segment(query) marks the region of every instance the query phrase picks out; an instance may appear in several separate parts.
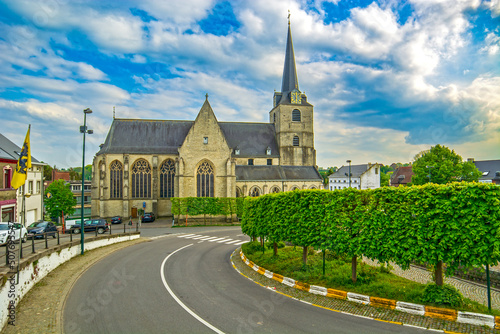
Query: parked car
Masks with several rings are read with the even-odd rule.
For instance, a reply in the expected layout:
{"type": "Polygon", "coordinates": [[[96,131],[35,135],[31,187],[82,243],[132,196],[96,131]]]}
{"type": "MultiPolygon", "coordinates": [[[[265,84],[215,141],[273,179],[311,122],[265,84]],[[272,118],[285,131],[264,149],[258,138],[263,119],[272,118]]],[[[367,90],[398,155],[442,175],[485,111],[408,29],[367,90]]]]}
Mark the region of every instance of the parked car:
{"type": "Polygon", "coordinates": [[[3,245],[7,243],[12,236],[11,229],[15,230],[14,231],[13,236],[13,240],[16,241],[22,240],[22,242],[26,242],[27,240],[27,235],[28,233],[26,228],[19,223],[15,223],[0,222],[0,245],[3,245]]]}
{"type": "Polygon", "coordinates": [[[48,237],[50,235],[54,238],[56,238],[57,230],[57,226],[52,222],[42,221],[37,222],[33,223],[27,228],[28,232],[28,237],[32,237],[33,236],[36,238],[44,238],[44,236],[48,237]]]}
{"type": "Polygon", "coordinates": [[[121,224],[122,222],[122,218],[118,216],[113,217],[111,219],[111,223],[114,224],[121,224]]]}
{"type": "Polygon", "coordinates": [[[142,222],[153,222],[155,221],[155,217],[154,213],[144,213],[144,215],[142,219],[142,222]]]}
{"type": "MultiPolygon", "coordinates": [[[[98,230],[96,231],[100,234],[103,234],[109,230],[109,226],[108,222],[104,219],[90,219],[85,221],[84,222],[84,232],[94,231],[98,230]]],[[[73,225],[71,228],[74,234],[77,234],[81,232],[81,225],[73,225]]]]}

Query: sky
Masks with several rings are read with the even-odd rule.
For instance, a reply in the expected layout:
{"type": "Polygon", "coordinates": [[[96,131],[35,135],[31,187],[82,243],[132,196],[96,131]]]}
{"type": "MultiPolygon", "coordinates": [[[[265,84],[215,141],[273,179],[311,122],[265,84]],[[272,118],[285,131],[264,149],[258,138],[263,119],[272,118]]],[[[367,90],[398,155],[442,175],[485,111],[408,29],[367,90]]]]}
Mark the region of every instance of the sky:
{"type": "Polygon", "coordinates": [[[83,110],[89,107],[94,112],[87,116],[87,126],[95,132],[86,136],[85,164],[90,164],[100,144],[104,142],[115,113],[120,118],[194,120],[204,102],[206,94],[218,120],[229,122],[268,122],[274,93],[281,90],[289,10],[299,86],[314,106],[315,145],[319,167],[343,166],[349,158],[353,164],[411,162],[416,154],[437,144],[449,147],[466,159],[487,160],[500,159],[500,0],[383,0],[375,1],[329,0],[239,0],[231,1],[197,0],[88,1],[64,0],[0,0],[0,132],[21,147],[29,124],[31,125],[32,156],[58,168],[81,166],[83,110]]]}

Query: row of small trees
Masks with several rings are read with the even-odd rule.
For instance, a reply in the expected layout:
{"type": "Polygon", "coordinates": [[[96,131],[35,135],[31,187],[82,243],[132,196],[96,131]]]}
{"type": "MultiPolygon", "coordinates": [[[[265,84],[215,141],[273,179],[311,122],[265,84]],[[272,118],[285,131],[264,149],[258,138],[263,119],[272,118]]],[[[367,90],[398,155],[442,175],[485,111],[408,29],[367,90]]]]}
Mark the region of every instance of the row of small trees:
{"type": "Polygon", "coordinates": [[[451,273],[458,266],[471,266],[496,265],[500,259],[500,187],[491,184],[469,183],[464,182],[444,185],[431,184],[420,186],[392,188],[388,187],[371,190],[346,189],[333,191],[309,190],[287,192],[246,199],[242,222],[242,231],[248,235],[264,238],[272,242],[287,241],[304,248],[304,262],[307,255],[307,247],[311,246],[316,249],[327,250],[352,257],[353,271],[353,281],[356,281],[356,265],[358,257],[363,256],[385,263],[391,261],[406,269],[414,261],[431,264],[435,269],[436,284],[443,285],[443,262],[451,273]]]}
{"type": "Polygon", "coordinates": [[[173,215],[194,216],[198,216],[203,215],[205,221],[207,216],[211,217],[216,216],[226,216],[233,217],[233,215],[242,216],[243,203],[244,199],[242,198],[226,198],[204,197],[187,197],[185,198],[172,198],[172,208],[171,210],[173,215]]]}

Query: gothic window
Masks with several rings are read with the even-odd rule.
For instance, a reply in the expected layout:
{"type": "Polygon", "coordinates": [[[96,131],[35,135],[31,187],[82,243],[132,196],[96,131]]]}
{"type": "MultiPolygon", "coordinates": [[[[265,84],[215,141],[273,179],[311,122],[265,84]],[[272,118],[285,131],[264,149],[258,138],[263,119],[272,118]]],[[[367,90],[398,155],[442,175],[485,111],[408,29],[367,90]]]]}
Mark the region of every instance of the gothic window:
{"type": "MultiPolygon", "coordinates": [[[[110,168],[110,198],[122,198],[123,196],[123,167],[122,163],[117,160],[115,160],[111,163],[110,168]]],[[[99,170],[99,174],[101,174],[100,172],[99,170]]]]}
{"type": "Polygon", "coordinates": [[[300,189],[296,186],[295,186],[291,188],[291,191],[299,190],[300,189]]]}
{"type": "Polygon", "coordinates": [[[240,189],[241,188],[236,187],[236,197],[243,197],[242,192],[240,189]]]}
{"type": "Polygon", "coordinates": [[[169,198],[174,197],[174,188],[175,168],[175,164],[173,160],[169,159],[161,163],[160,170],[160,198],[169,198]]]}
{"type": "Polygon", "coordinates": [[[197,197],[214,197],[214,170],[212,165],[208,162],[204,162],[197,168],[197,197]]]}
{"type": "Polygon", "coordinates": [[[151,179],[152,173],[150,165],[146,160],[140,159],[134,163],[131,170],[132,174],[132,198],[151,198],[151,179]]]}
{"type": "Polygon", "coordinates": [[[260,196],[260,189],[257,187],[253,187],[250,192],[250,196],[252,197],[256,197],[260,196]]]}
{"type": "Polygon", "coordinates": [[[277,114],[273,113],[273,123],[276,123],[276,115],[277,114]]]}
{"type": "Polygon", "coordinates": [[[318,189],[314,186],[311,186],[309,189],[313,190],[318,189]]]}
{"type": "Polygon", "coordinates": [[[301,122],[301,112],[298,110],[296,109],[292,111],[292,121],[295,122],[301,122]]]}
{"type": "Polygon", "coordinates": [[[270,193],[279,193],[280,191],[281,190],[277,187],[275,185],[272,189],[271,187],[270,193]]]}
{"type": "Polygon", "coordinates": [[[293,146],[299,146],[299,138],[298,136],[294,136],[293,139],[293,146]]]}

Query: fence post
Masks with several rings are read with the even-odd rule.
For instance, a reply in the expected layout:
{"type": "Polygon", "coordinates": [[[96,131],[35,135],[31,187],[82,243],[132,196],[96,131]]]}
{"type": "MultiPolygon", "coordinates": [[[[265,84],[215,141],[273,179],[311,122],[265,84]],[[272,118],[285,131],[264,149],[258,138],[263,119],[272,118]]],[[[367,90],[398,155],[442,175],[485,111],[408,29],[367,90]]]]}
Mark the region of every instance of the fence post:
{"type": "Polygon", "coordinates": [[[6,266],[9,266],[9,249],[7,243],[5,249],[6,250],[5,254],[6,262],[6,266]]]}
{"type": "Polygon", "coordinates": [[[19,244],[20,254],[20,258],[23,258],[23,250],[22,252],[23,247],[22,243],[22,239],[20,237],[19,244]]]}
{"type": "Polygon", "coordinates": [[[69,231],[70,237],[70,242],[72,242],[73,230],[74,229],[70,229],[70,233],[69,231]]]}
{"type": "Polygon", "coordinates": [[[57,233],[57,245],[60,245],[60,235],[58,230],[57,233]]]}
{"type": "Polygon", "coordinates": [[[44,233],[45,243],[45,249],[48,249],[48,237],[47,233],[44,233]]]}
{"type": "Polygon", "coordinates": [[[34,235],[31,236],[32,244],[32,253],[35,253],[35,246],[34,239],[34,235]]]}

